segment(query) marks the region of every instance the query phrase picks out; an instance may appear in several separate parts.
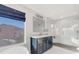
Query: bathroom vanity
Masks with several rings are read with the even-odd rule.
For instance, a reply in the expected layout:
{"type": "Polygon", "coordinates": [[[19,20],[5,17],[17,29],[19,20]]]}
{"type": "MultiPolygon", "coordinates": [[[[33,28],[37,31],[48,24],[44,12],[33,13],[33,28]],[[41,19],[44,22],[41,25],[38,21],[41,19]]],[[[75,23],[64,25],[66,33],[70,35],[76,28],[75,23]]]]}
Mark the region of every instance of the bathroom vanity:
{"type": "Polygon", "coordinates": [[[53,36],[32,36],[31,39],[31,53],[34,54],[40,54],[46,51],[50,48],[51,48],[53,44],[52,40],[53,42],[52,37],[53,36]]]}

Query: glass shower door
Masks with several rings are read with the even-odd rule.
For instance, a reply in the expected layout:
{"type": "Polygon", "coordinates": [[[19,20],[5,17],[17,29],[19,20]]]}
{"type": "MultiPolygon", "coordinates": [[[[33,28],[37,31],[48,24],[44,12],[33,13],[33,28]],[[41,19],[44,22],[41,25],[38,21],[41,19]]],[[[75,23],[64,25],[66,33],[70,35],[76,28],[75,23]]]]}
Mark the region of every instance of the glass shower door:
{"type": "Polygon", "coordinates": [[[56,38],[58,41],[56,42],[60,43],[73,46],[79,46],[79,19],[73,18],[67,18],[69,19],[64,19],[60,21],[57,22],[55,26],[57,30],[56,31],[56,38]]]}

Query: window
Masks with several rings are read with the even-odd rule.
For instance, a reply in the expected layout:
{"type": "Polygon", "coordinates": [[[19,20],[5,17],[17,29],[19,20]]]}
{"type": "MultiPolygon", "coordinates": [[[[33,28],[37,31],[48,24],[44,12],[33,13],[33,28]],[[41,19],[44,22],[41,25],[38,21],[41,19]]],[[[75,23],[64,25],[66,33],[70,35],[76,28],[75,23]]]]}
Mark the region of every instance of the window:
{"type": "Polygon", "coordinates": [[[7,7],[3,5],[0,5],[0,47],[1,47],[14,44],[20,43],[24,42],[24,27],[25,17],[25,13],[11,8],[7,7]]]}

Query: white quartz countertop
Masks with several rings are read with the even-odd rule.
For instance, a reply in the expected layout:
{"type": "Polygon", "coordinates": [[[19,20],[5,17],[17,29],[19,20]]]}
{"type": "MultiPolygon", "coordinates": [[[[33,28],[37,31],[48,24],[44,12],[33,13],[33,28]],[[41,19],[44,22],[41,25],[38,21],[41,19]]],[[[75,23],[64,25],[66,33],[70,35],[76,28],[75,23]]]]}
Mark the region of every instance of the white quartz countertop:
{"type": "Polygon", "coordinates": [[[53,35],[34,35],[36,36],[32,36],[32,38],[40,38],[52,36],[53,35]]]}

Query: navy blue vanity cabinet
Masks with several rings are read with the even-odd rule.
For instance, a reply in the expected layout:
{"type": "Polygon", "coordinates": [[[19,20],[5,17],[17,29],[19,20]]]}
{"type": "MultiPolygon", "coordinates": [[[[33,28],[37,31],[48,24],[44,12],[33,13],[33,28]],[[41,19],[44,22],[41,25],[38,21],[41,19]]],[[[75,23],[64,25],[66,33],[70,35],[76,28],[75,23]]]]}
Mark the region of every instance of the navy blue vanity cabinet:
{"type": "Polygon", "coordinates": [[[46,51],[50,48],[51,48],[53,44],[52,40],[53,42],[52,37],[53,36],[47,36],[45,37],[38,37],[40,38],[36,37],[38,38],[31,37],[31,53],[34,54],[40,54],[46,51]]]}
{"type": "Polygon", "coordinates": [[[37,39],[31,38],[31,44],[30,49],[31,47],[31,53],[36,54],[38,49],[37,47],[37,43],[38,43],[37,39]]]}

